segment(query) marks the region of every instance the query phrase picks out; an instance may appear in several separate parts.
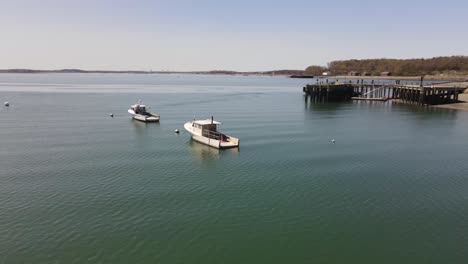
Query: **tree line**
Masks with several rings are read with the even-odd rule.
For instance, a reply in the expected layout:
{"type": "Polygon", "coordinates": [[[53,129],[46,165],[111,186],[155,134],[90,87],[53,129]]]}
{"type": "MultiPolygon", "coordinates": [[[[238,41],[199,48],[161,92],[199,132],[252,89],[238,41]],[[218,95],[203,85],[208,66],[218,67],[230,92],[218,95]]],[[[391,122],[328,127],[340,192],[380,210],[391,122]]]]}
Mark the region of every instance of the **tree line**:
{"type": "Polygon", "coordinates": [[[394,75],[405,76],[434,75],[448,72],[467,74],[468,72],[468,56],[452,56],[450,57],[437,57],[426,59],[389,59],[339,60],[328,63],[327,67],[317,66],[310,66],[304,71],[308,74],[319,75],[326,71],[330,71],[333,75],[346,74],[350,72],[357,72],[361,74],[379,75],[383,72],[390,72],[394,75]]]}

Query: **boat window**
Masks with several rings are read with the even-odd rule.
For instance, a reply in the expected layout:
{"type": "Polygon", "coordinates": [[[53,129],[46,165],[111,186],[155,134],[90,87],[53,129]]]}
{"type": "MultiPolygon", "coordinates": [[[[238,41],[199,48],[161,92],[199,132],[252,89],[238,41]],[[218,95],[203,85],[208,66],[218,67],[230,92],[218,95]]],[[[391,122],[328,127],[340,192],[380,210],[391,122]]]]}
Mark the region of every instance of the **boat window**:
{"type": "Polygon", "coordinates": [[[206,130],[213,131],[217,131],[217,125],[215,124],[207,124],[209,125],[205,125],[204,127],[206,130]]]}

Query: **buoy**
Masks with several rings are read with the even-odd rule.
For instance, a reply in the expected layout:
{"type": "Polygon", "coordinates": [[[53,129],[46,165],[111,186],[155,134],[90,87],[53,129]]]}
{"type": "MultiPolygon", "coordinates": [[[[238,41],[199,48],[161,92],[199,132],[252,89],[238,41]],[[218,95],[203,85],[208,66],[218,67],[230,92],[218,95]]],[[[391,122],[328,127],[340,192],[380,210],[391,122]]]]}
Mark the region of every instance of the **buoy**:
{"type": "Polygon", "coordinates": [[[335,140],[333,139],[332,138],[332,143],[335,144],[335,140]]]}
{"type": "Polygon", "coordinates": [[[177,134],[179,133],[179,130],[177,129],[176,128],[174,132],[177,134]]]}
{"type": "Polygon", "coordinates": [[[4,102],[4,104],[6,107],[10,106],[9,102],[4,102]]]}
{"type": "Polygon", "coordinates": [[[113,112],[112,114],[111,112],[110,117],[112,117],[113,119],[114,115],[113,112]]]}

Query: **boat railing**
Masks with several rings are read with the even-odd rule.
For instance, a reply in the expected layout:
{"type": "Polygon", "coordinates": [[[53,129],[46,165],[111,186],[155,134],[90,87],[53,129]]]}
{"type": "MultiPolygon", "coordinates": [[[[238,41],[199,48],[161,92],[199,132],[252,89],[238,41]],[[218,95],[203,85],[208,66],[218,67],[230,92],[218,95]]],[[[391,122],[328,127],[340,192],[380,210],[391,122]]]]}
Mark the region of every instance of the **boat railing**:
{"type": "Polygon", "coordinates": [[[207,130],[203,129],[202,132],[202,136],[207,137],[213,139],[220,140],[224,138],[226,139],[227,138],[226,135],[223,134],[219,132],[215,131],[207,130]]]}

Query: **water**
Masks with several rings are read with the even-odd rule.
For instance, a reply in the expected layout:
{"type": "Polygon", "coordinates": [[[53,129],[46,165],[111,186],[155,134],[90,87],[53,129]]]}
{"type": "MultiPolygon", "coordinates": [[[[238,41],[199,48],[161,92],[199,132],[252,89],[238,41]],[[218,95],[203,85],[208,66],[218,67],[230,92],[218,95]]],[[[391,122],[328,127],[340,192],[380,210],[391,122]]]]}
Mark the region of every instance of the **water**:
{"type": "Polygon", "coordinates": [[[335,104],[310,104],[303,99],[302,88],[307,80],[266,77],[175,75],[38,74],[26,75],[2,74],[0,78],[0,100],[9,101],[11,106],[0,110],[0,263],[465,263],[468,257],[468,113],[379,102],[354,102],[335,104]],[[187,133],[175,134],[174,129],[183,130],[183,123],[194,118],[208,118],[212,115],[223,123],[222,131],[241,139],[241,148],[221,151],[192,142],[187,133]],[[146,124],[130,120],[125,111],[139,98],[161,115],[161,124],[146,124]]]}

